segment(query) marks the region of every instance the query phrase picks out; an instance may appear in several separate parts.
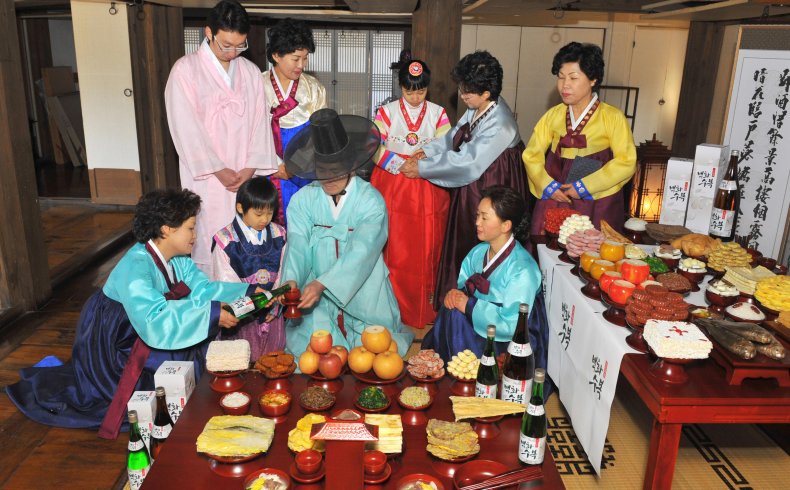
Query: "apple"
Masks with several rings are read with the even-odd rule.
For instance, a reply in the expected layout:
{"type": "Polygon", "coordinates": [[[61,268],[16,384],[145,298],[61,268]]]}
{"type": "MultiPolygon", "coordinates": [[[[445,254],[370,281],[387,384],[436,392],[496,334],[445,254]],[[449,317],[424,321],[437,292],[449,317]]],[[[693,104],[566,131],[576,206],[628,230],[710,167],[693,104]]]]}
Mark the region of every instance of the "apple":
{"type": "Polygon", "coordinates": [[[621,305],[624,305],[628,299],[633,293],[636,288],[634,284],[624,280],[616,280],[610,285],[608,295],[613,301],[621,305]]]}
{"type": "Polygon", "coordinates": [[[318,369],[320,359],[320,355],[314,352],[310,351],[305,351],[299,358],[299,368],[303,374],[314,374],[318,369]]]}
{"type": "Polygon", "coordinates": [[[338,378],[342,370],[343,366],[341,358],[337,355],[332,353],[321,355],[319,360],[318,369],[321,375],[328,379],[333,379],[338,378]]]}
{"type": "Polygon", "coordinates": [[[606,292],[608,295],[610,285],[616,280],[623,278],[620,272],[610,271],[605,271],[601,276],[599,280],[599,285],[602,291],[606,292]]]}
{"type": "Polygon", "coordinates": [[[309,344],[313,351],[319,354],[326,354],[331,350],[332,346],[332,338],[331,333],[327,330],[317,330],[312,333],[309,344]]]}
{"type": "Polygon", "coordinates": [[[343,365],[345,365],[347,361],[348,357],[348,350],[344,346],[340,345],[333,345],[330,351],[330,354],[334,354],[341,358],[343,365]]]}
{"type": "Polygon", "coordinates": [[[650,269],[648,264],[640,260],[631,259],[627,259],[622,263],[621,272],[624,280],[626,280],[634,284],[640,284],[646,280],[650,274],[650,269]]]}

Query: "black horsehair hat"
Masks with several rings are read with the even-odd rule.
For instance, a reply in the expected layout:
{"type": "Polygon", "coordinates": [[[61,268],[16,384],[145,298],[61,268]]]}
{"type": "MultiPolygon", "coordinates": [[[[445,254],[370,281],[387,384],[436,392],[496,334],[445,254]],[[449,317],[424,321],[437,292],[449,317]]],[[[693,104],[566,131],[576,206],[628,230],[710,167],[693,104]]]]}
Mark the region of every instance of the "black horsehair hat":
{"type": "Polygon", "coordinates": [[[333,109],[322,109],[312,113],[308,125],[299,131],[288,144],[283,158],[288,172],[301,178],[313,180],[328,180],[347,175],[361,167],[369,161],[380,145],[380,132],[373,122],[364,117],[352,115],[339,115],[333,109]]]}

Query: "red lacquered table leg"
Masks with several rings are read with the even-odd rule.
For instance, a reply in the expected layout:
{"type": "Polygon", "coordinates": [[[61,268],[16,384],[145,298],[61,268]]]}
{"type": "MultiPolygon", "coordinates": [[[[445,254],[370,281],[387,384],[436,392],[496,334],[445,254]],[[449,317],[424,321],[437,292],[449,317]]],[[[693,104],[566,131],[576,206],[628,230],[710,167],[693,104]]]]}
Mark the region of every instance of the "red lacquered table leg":
{"type": "Polygon", "coordinates": [[[678,452],[682,424],[662,424],[654,419],[651,434],[649,454],[643,487],[646,490],[670,490],[671,486],[678,452]]]}

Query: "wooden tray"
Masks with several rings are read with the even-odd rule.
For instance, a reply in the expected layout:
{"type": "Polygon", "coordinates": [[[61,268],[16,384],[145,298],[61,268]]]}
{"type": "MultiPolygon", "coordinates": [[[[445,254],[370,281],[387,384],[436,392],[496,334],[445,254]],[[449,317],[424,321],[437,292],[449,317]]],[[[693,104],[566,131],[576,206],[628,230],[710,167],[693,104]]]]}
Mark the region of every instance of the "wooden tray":
{"type": "Polygon", "coordinates": [[[746,378],[773,378],[777,380],[780,387],[790,387],[790,345],[783,337],[776,335],[777,339],[784,347],[788,353],[783,360],[774,360],[758,352],[754,359],[744,360],[722,347],[716,340],[709,336],[713,345],[713,349],[710,355],[717,363],[725,369],[725,377],[730,385],[740,385],[746,378]]]}

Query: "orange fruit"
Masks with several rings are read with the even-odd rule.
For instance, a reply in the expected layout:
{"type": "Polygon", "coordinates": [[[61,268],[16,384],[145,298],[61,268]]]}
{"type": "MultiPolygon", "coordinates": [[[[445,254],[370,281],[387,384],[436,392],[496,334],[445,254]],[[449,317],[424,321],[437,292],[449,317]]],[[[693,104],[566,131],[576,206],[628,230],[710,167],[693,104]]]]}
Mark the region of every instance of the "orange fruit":
{"type": "Polygon", "coordinates": [[[372,325],[367,327],[366,327],[361,336],[362,345],[368,350],[376,354],[382,353],[388,350],[392,341],[391,335],[389,331],[386,327],[379,325],[372,325]]]}
{"type": "Polygon", "coordinates": [[[373,370],[378,377],[385,380],[397,378],[402,372],[404,363],[399,354],[395,352],[386,351],[379,354],[377,354],[373,362],[373,370]]]}
{"type": "Polygon", "coordinates": [[[302,373],[309,374],[313,374],[318,371],[319,362],[320,356],[319,354],[311,351],[305,351],[299,358],[299,368],[302,373]]]}
{"type": "Polygon", "coordinates": [[[356,373],[366,373],[372,369],[374,361],[376,355],[366,349],[362,346],[357,346],[350,351],[347,359],[349,368],[356,373]]]}

